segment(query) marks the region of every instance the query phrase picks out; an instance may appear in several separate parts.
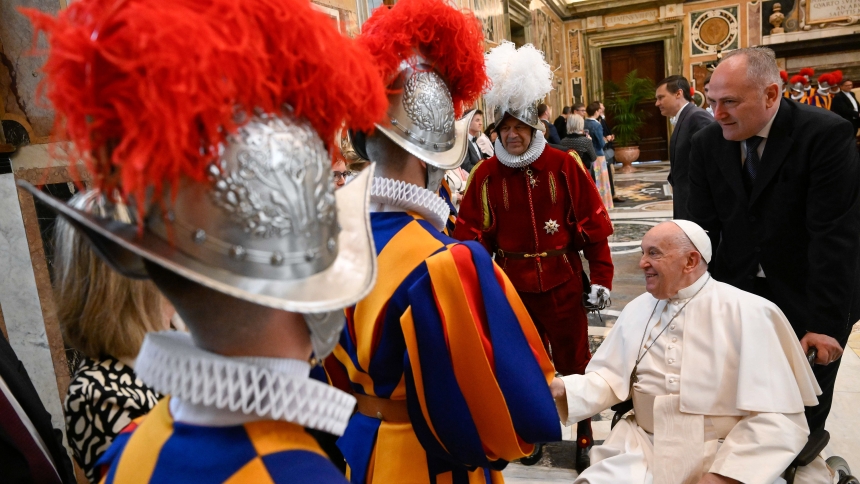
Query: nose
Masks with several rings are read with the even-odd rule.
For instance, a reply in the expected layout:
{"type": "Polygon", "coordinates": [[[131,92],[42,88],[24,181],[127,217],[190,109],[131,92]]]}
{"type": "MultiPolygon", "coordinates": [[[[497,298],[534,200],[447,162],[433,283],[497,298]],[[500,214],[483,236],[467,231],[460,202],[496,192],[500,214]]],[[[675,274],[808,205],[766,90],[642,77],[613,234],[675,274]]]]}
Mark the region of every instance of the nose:
{"type": "Polygon", "coordinates": [[[713,109],[714,118],[718,120],[724,118],[728,115],[725,111],[722,103],[718,102],[710,104],[713,109]]]}
{"type": "Polygon", "coordinates": [[[644,253],[640,258],[639,265],[640,268],[644,270],[651,266],[650,265],[646,259],[646,257],[644,253]]]}

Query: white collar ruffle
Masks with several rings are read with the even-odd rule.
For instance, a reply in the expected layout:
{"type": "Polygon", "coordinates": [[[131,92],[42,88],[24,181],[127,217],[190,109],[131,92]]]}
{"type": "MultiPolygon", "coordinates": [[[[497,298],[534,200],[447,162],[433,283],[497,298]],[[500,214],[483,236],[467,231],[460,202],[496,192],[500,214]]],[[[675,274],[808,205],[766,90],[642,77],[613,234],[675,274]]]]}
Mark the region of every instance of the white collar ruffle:
{"type": "Polygon", "coordinates": [[[495,153],[499,161],[504,165],[511,168],[519,168],[524,167],[534,162],[543,152],[547,143],[543,133],[539,130],[535,130],[533,139],[528,149],[520,155],[512,155],[508,153],[502,144],[500,137],[495,140],[495,153]]]}
{"type": "Polygon", "coordinates": [[[170,410],[175,420],[183,423],[218,427],[236,425],[257,420],[281,420],[338,435],[343,435],[356,401],[353,396],[309,377],[310,366],[307,362],[293,359],[246,357],[227,357],[205,351],[195,346],[189,334],[170,331],[147,334],[137,359],[135,372],[144,383],[161,394],[171,395],[170,410]]]}
{"type": "Polygon", "coordinates": [[[440,231],[444,229],[450,214],[450,209],[444,199],[433,192],[424,188],[403,181],[374,176],[371,188],[371,204],[380,204],[398,208],[403,210],[416,212],[440,231]]]}

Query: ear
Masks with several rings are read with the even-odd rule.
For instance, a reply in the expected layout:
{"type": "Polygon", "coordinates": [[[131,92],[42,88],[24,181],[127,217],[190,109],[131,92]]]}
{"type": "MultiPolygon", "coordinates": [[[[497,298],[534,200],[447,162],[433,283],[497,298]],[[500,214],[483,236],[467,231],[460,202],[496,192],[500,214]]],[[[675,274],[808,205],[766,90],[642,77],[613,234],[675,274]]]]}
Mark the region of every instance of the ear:
{"type": "Polygon", "coordinates": [[[702,255],[697,251],[692,251],[688,253],[686,263],[684,268],[684,272],[690,273],[694,271],[698,267],[702,260],[702,255]]]}
{"type": "Polygon", "coordinates": [[[778,84],[775,83],[770,85],[766,86],[764,91],[766,98],[766,107],[769,108],[773,106],[777,102],[779,102],[780,94],[780,88],[778,84]]]}

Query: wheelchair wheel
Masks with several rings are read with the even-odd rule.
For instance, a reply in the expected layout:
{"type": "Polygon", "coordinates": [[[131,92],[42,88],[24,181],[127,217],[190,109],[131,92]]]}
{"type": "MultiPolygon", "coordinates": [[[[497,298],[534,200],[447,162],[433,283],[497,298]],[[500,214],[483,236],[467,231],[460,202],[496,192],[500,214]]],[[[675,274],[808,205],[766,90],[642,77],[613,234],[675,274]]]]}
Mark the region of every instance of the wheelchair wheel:
{"type": "Polygon", "coordinates": [[[846,476],[839,480],[837,484],[860,484],[860,480],[854,477],[849,475],[850,476],[846,476]]]}
{"type": "Polygon", "coordinates": [[[531,466],[537,463],[541,459],[543,452],[543,448],[544,444],[536,444],[535,449],[531,455],[520,459],[520,462],[522,465],[531,466]]]}
{"type": "Polygon", "coordinates": [[[834,471],[839,479],[838,483],[843,484],[843,480],[847,477],[850,477],[850,468],[847,462],[842,458],[838,456],[832,456],[826,460],[826,465],[834,471]]]}

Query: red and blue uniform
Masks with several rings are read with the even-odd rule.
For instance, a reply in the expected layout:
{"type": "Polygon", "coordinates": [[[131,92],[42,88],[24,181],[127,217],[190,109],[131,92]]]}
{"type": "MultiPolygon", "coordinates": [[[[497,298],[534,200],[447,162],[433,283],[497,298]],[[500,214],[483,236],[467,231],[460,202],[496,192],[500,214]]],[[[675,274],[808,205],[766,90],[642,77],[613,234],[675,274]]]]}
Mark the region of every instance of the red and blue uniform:
{"type": "Polygon", "coordinates": [[[408,420],[399,422],[385,421],[371,415],[356,412],[338,443],[349,466],[349,476],[352,483],[441,482],[502,483],[501,470],[507,462],[532,453],[535,443],[561,440],[559,417],[548,387],[555,372],[531,319],[510,282],[481,245],[475,242],[459,242],[441,233],[419,215],[409,212],[372,213],[371,225],[378,256],[378,282],[369,296],[347,311],[347,324],[339,344],[325,365],[335,383],[346,382],[354,394],[399,402],[408,410],[408,420]]]}
{"type": "Polygon", "coordinates": [[[179,484],[251,483],[298,484],[346,484],[344,476],[327,458],[315,440],[302,426],[288,422],[267,420],[250,422],[243,425],[216,427],[193,425],[173,421],[169,411],[170,396],[161,400],[149,414],[134,421],[122,431],[95,466],[103,470],[102,484],[172,483],[179,484]]]}

